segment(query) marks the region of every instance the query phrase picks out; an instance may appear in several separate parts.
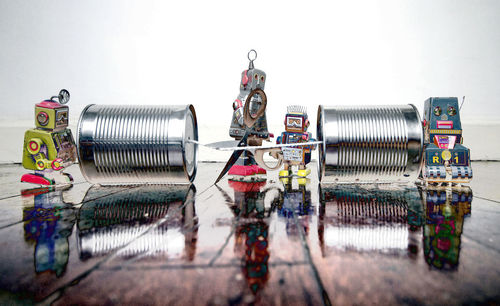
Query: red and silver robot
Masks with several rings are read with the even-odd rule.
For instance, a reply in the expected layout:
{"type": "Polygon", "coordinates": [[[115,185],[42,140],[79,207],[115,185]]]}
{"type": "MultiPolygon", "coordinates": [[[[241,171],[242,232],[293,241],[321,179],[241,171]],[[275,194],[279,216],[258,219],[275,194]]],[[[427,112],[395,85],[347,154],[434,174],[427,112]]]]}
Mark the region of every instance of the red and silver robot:
{"type": "MultiPolygon", "coordinates": [[[[246,126],[244,120],[244,114],[245,102],[251,93],[256,90],[264,91],[266,76],[264,71],[254,68],[253,62],[256,58],[257,54],[255,50],[251,50],[248,54],[249,64],[249,68],[241,73],[240,93],[233,103],[233,107],[234,111],[229,132],[230,136],[240,141],[248,131],[249,132],[248,141],[248,145],[253,146],[260,146],[263,140],[268,140],[274,136],[268,132],[266,115],[265,112],[257,115],[262,106],[264,97],[258,94],[251,95],[248,108],[251,117],[256,119],[255,123],[250,127],[246,126]],[[253,52],[255,56],[251,58],[253,52]]],[[[229,170],[229,175],[231,175],[233,180],[240,180],[257,179],[261,176],[266,174],[266,170],[260,167],[255,160],[253,154],[248,151],[244,151],[235,163],[229,170]]]]}
{"type": "MultiPolygon", "coordinates": [[[[33,174],[26,174],[21,177],[21,182],[24,182],[43,185],[52,185],[56,184],[56,179],[47,177],[47,174],[53,171],[59,171],[75,162],[77,157],[76,150],[76,146],[71,131],[68,127],[68,117],[69,111],[68,107],[64,105],[69,101],[70,95],[67,90],[62,89],[58,96],[54,96],[35,105],[35,118],[36,128],[26,131],[24,140],[22,164],[25,169],[34,170],[33,174]]],[[[64,179],[64,183],[68,183],[73,181],[71,174],[61,173],[64,179]]]]}
{"type": "MultiPolygon", "coordinates": [[[[316,141],[307,130],[310,124],[305,106],[289,106],[287,109],[287,113],[285,119],[285,131],[277,138],[276,143],[279,144],[285,144],[304,143],[316,141]]],[[[298,177],[305,177],[312,171],[305,166],[311,161],[311,151],[316,149],[316,145],[304,145],[302,146],[290,146],[282,148],[284,168],[279,174],[280,177],[288,177],[291,173],[291,166],[297,165],[299,169],[297,173],[298,177]]]]}

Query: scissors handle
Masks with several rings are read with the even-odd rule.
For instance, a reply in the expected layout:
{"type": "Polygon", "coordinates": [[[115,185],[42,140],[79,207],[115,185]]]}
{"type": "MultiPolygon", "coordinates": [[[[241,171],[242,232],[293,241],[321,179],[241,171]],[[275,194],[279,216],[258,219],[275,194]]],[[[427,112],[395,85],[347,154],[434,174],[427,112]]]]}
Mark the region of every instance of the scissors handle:
{"type": "Polygon", "coordinates": [[[267,170],[271,171],[279,169],[282,165],[283,161],[283,157],[282,153],[281,148],[270,148],[268,149],[259,149],[255,150],[254,156],[256,161],[259,165],[261,167],[267,170]],[[269,166],[264,160],[264,153],[265,153],[267,152],[274,158],[278,160],[277,164],[273,167],[274,166],[269,166]]]}
{"type": "Polygon", "coordinates": [[[264,113],[266,109],[267,103],[267,97],[265,93],[262,89],[258,88],[252,90],[248,96],[245,102],[244,109],[244,122],[247,128],[251,128],[255,123],[264,113]],[[250,109],[250,104],[251,100],[256,93],[260,96],[262,100],[261,105],[257,112],[253,115],[251,114],[250,109]]]}

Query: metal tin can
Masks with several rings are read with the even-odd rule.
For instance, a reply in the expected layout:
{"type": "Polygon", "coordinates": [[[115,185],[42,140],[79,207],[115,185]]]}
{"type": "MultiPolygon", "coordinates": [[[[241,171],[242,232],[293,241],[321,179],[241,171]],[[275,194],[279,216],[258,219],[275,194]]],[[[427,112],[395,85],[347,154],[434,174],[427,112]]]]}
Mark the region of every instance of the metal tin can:
{"type": "Polygon", "coordinates": [[[421,165],[423,142],[423,131],[418,110],[412,105],[387,106],[339,107],[324,106],[320,105],[318,109],[317,126],[318,140],[323,142],[319,147],[319,159],[318,168],[319,178],[322,183],[350,183],[357,182],[361,183],[386,182],[414,182],[417,178],[421,165]]]}
{"type": "Polygon", "coordinates": [[[88,105],[82,112],[78,125],[78,153],[81,171],[87,181],[104,185],[123,184],[184,184],[192,182],[196,174],[197,164],[197,145],[188,140],[198,140],[198,131],[195,111],[193,105],[166,106],[95,105],[88,105]]]}

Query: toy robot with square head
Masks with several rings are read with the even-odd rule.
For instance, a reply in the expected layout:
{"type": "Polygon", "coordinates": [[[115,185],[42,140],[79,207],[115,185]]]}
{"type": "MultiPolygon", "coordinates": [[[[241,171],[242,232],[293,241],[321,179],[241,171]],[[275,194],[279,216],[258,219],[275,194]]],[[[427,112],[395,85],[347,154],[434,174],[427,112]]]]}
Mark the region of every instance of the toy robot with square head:
{"type": "Polygon", "coordinates": [[[431,97],[425,101],[424,110],[424,139],[425,151],[424,155],[425,163],[422,173],[423,179],[428,182],[441,183],[468,183],[472,177],[472,169],[470,166],[470,153],[469,149],[462,145],[463,140],[458,101],[457,97],[447,98],[443,98],[431,97]]]}
{"type": "MultiPolygon", "coordinates": [[[[58,96],[54,96],[35,105],[35,118],[36,128],[26,131],[24,140],[22,164],[25,169],[34,170],[33,174],[26,174],[22,176],[21,182],[45,185],[52,185],[56,184],[56,179],[45,176],[50,172],[59,171],[75,162],[76,160],[76,146],[70,129],[67,128],[68,124],[68,107],[64,105],[69,101],[70,96],[68,90],[62,89],[58,96]]],[[[73,181],[72,176],[61,171],[66,183],[73,181]]]]}
{"type": "MultiPolygon", "coordinates": [[[[245,102],[252,91],[257,89],[264,90],[266,79],[266,75],[264,71],[254,68],[253,62],[257,55],[254,49],[247,54],[250,61],[248,69],[243,71],[241,75],[240,89],[240,93],[233,103],[233,107],[234,111],[229,131],[229,135],[237,140],[241,140],[246,131],[244,120],[244,112],[245,102]],[[251,59],[251,53],[255,53],[254,59],[251,59]]],[[[257,179],[258,175],[266,174],[266,170],[257,165],[252,153],[245,151],[234,165],[230,169],[228,173],[235,179],[240,180],[257,179]]],[[[253,146],[257,146],[261,145],[263,140],[267,140],[274,136],[268,132],[266,115],[265,111],[256,121],[251,128],[251,136],[248,137],[248,145],[253,146]]],[[[256,115],[262,104],[262,97],[258,94],[251,97],[249,108],[250,115],[256,115]]]]}
{"type": "MultiPolygon", "coordinates": [[[[289,106],[285,118],[285,131],[277,139],[276,144],[285,144],[304,143],[314,141],[311,133],[307,132],[307,129],[310,124],[305,107],[299,106],[289,106]]],[[[291,174],[290,167],[296,165],[299,169],[297,173],[298,177],[305,177],[310,173],[310,169],[306,169],[306,165],[311,161],[311,151],[315,149],[317,145],[304,145],[302,146],[282,147],[283,157],[284,169],[279,173],[280,177],[286,177],[291,174]]]]}

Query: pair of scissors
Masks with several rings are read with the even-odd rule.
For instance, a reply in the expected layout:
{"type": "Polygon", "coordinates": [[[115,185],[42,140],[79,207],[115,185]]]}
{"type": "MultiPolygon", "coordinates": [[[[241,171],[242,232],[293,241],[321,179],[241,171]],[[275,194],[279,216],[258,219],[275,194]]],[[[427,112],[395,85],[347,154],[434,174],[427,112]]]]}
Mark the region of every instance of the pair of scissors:
{"type": "MultiPolygon", "coordinates": [[[[256,88],[249,94],[245,102],[243,115],[245,132],[242,138],[237,145],[237,147],[247,147],[248,143],[248,138],[251,136],[256,136],[260,138],[268,138],[270,133],[264,133],[252,131],[252,128],[259,118],[264,115],[266,109],[267,103],[267,97],[264,91],[260,88],[256,88]],[[254,95],[258,94],[261,98],[261,105],[256,113],[252,113],[250,110],[250,102],[254,95]]],[[[231,156],[216,180],[215,184],[219,182],[229,170],[236,162],[243,152],[245,150],[235,150],[231,156]]],[[[257,152],[261,160],[264,152],[257,152]]],[[[277,168],[282,165],[277,165],[276,168],[277,168]]]]}

